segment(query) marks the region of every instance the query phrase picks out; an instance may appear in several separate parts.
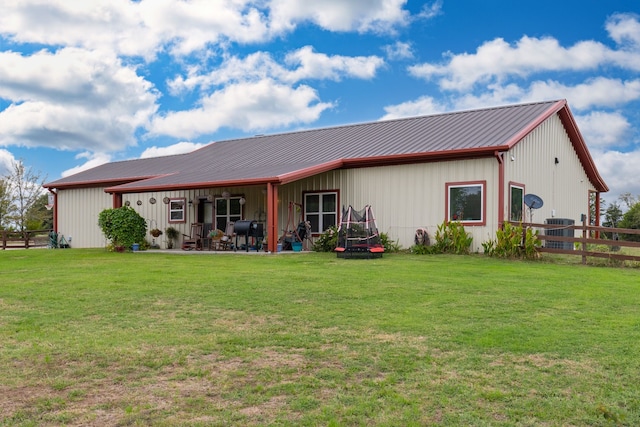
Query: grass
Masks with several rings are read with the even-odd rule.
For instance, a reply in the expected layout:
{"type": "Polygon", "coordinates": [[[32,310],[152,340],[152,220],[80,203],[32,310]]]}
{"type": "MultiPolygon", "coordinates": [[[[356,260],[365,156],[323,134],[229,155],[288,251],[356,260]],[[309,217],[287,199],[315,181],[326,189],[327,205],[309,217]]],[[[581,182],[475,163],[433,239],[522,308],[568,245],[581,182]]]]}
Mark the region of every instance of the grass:
{"type": "Polygon", "coordinates": [[[392,253],[378,260],[342,260],[331,254],[260,256],[197,254],[182,255],[153,252],[116,254],[98,250],[65,250],[0,251],[0,426],[71,425],[330,425],[475,425],[640,425],[640,364],[640,270],[534,262],[505,261],[475,256],[416,256],[392,253]]]}

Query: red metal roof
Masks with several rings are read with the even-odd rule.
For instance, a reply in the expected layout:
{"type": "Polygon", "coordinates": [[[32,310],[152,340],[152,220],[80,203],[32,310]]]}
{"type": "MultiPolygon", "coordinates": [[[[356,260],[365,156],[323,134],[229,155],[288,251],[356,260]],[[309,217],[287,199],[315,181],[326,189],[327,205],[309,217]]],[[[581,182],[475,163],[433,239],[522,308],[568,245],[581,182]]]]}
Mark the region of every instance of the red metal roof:
{"type": "Polygon", "coordinates": [[[433,161],[447,159],[489,156],[508,149],[520,141],[537,126],[552,115],[558,113],[591,180],[599,191],[609,190],[596,169],[565,100],[508,106],[334,127],[215,142],[188,154],[110,163],[46,184],[47,188],[70,188],[91,185],[106,185],[109,192],[133,192],[267,183],[286,183],[322,172],[340,168],[433,161]]]}

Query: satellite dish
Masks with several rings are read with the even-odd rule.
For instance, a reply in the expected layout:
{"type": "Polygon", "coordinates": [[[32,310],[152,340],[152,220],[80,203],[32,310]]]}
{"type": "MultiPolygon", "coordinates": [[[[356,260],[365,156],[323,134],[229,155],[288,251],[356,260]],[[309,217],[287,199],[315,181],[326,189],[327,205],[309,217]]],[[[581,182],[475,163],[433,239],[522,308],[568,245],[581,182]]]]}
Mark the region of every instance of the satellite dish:
{"type": "Polygon", "coordinates": [[[524,197],[524,201],[525,205],[529,208],[530,222],[533,223],[533,210],[541,208],[543,205],[543,200],[538,196],[534,194],[526,194],[524,197]]]}
{"type": "Polygon", "coordinates": [[[534,194],[526,194],[524,197],[524,201],[525,205],[531,209],[537,209],[542,207],[543,205],[543,200],[538,196],[534,194]]]}

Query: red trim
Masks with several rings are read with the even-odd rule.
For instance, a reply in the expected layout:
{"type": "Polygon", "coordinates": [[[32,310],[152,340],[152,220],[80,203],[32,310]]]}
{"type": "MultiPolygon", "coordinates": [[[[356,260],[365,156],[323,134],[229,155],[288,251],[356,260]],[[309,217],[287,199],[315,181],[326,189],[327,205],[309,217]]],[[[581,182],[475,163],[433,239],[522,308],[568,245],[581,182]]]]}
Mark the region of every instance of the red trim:
{"type": "Polygon", "coordinates": [[[112,196],[112,205],[114,209],[120,208],[123,205],[122,194],[118,193],[113,193],[112,196]]]}
{"type": "MultiPolygon", "coordinates": [[[[157,175],[152,175],[148,176],[137,177],[128,179],[108,179],[102,180],[88,181],[76,182],[67,184],[61,183],[63,184],[44,184],[43,187],[49,189],[55,188],[56,189],[72,189],[94,187],[104,185],[118,186],[123,185],[130,184],[134,182],[157,178],[160,177],[157,175]]],[[[111,190],[106,192],[112,192],[111,190]]]]}
{"type": "Polygon", "coordinates": [[[278,176],[279,183],[284,184],[288,183],[312,176],[325,172],[333,170],[338,169],[344,166],[343,159],[338,159],[324,163],[307,168],[302,169],[288,173],[283,174],[278,176]]]}
{"type": "Polygon", "coordinates": [[[504,215],[504,203],[505,197],[504,193],[505,189],[504,182],[505,169],[503,155],[504,154],[496,151],[495,156],[498,162],[498,207],[497,211],[498,219],[497,217],[498,228],[502,228],[502,224],[504,215]]]}
{"type": "Polygon", "coordinates": [[[272,183],[267,183],[267,225],[268,247],[268,251],[275,254],[277,250],[278,230],[277,232],[278,216],[278,186],[272,183]]]}
{"type": "Polygon", "coordinates": [[[473,186],[480,185],[482,190],[482,221],[460,221],[462,225],[467,226],[486,226],[486,214],[487,184],[486,180],[480,180],[477,181],[449,182],[445,183],[445,222],[451,221],[450,217],[449,206],[449,187],[469,186],[473,186]]]}
{"type": "Polygon", "coordinates": [[[124,186],[117,186],[105,188],[105,192],[112,193],[110,192],[133,193],[158,191],[177,190],[189,190],[216,187],[225,187],[251,185],[257,185],[270,183],[278,183],[279,179],[276,177],[269,177],[265,178],[259,178],[239,180],[234,180],[207,182],[200,182],[180,184],[174,184],[152,185],[130,187],[124,186]]]}

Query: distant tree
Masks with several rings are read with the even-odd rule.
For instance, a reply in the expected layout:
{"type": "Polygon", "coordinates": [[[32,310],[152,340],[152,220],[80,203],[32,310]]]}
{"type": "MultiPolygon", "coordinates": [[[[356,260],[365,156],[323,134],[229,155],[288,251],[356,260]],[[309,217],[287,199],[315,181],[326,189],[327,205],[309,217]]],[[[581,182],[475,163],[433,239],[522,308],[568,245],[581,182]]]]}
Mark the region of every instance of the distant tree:
{"type": "MultiPolygon", "coordinates": [[[[623,213],[618,203],[614,202],[604,211],[604,220],[602,225],[605,227],[613,227],[613,228],[617,227],[623,216],[623,213]]],[[[607,237],[612,237],[611,235],[607,237]]]]}
{"type": "Polygon", "coordinates": [[[640,202],[640,196],[633,196],[630,192],[626,192],[619,195],[618,199],[625,204],[628,209],[631,209],[632,206],[640,202]]]}
{"type": "Polygon", "coordinates": [[[9,194],[7,182],[3,179],[0,179],[0,230],[9,229],[10,223],[9,215],[12,202],[9,194]]]}
{"type": "MultiPolygon", "coordinates": [[[[640,229],[640,201],[631,206],[629,210],[624,214],[622,219],[618,225],[621,228],[636,229],[640,229]]],[[[620,236],[625,240],[636,241],[640,241],[640,235],[636,234],[625,234],[620,236]]]]}
{"type": "Polygon", "coordinates": [[[44,192],[42,185],[46,179],[39,171],[35,171],[30,167],[26,167],[22,160],[12,162],[11,168],[8,175],[4,179],[6,187],[5,190],[10,201],[7,214],[8,223],[13,225],[18,231],[25,231],[27,228],[27,223],[28,219],[27,212],[33,207],[44,192]]]}
{"type": "Polygon", "coordinates": [[[27,230],[44,230],[53,229],[53,211],[46,208],[48,201],[48,195],[43,193],[37,200],[28,210],[26,215],[27,221],[27,230]]]}

